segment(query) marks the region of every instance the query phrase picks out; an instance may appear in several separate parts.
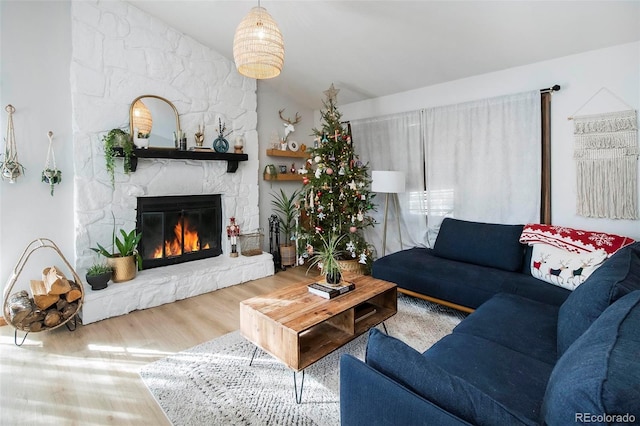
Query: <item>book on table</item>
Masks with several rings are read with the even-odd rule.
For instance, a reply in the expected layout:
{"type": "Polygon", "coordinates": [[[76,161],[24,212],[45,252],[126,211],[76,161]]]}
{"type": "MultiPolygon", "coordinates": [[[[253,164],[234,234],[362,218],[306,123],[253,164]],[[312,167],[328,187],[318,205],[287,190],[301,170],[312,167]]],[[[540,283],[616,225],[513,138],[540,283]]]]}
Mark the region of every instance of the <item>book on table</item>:
{"type": "Polygon", "coordinates": [[[330,299],[346,293],[355,289],[355,284],[348,282],[342,282],[338,284],[329,284],[325,281],[320,282],[316,282],[308,285],[308,291],[312,293],[327,299],[330,299]]]}

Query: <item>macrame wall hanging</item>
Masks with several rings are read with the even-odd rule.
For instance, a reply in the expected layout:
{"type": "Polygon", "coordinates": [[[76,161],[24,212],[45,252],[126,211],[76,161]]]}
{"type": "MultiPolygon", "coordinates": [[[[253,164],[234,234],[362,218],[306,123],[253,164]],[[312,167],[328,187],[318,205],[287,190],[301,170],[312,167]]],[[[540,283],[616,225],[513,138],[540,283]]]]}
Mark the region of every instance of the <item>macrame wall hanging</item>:
{"type": "Polygon", "coordinates": [[[19,162],[15,137],[13,121],[13,115],[16,110],[10,103],[5,109],[8,113],[7,126],[7,131],[5,141],[5,148],[3,158],[0,162],[1,174],[2,179],[9,179],[9,183],[15,183],[19,176],[24,173],[24,166],[19,162]]]}
{"type": "Polygon", "coordinates": [[[574,119],[574,157],[576,161],[577,185],[577,214],[586,217],[620,219],[638,219],[638,159],[640,151],[638,144],[638,130],[637,111],[631,110],[608,113],[570,117],[574,119]]]}

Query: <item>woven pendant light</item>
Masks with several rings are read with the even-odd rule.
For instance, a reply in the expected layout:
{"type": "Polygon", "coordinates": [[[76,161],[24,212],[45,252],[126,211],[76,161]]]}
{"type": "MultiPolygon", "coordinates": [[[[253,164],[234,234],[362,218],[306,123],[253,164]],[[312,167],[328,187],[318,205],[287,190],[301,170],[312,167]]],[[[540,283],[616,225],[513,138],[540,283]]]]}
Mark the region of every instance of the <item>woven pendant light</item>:
{"type": "Polygon", "coordinates": [[[234,59],[238,72],[247,77],[258,79],[266,79],[278,76],[283,68],[284,60],[284,45],[283,38],[276,23],[264,7],[257,6],[252,8],[240,23],[235,32],[233,48],[234,59]]]}

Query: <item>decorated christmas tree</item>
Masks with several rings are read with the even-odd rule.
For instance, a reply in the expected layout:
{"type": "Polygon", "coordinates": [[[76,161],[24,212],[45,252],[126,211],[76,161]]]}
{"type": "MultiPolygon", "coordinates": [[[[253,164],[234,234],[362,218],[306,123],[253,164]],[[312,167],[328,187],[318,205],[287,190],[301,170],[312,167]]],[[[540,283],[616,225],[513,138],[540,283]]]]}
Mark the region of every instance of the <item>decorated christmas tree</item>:
{"type": "Polygon", "coordinates": [[[310,150],[310,170],[303,180],[304,185],[300,197],[300,207],[304,212],[298,235],[299,246],[305,256],[322,247],[322,238],[329,239],[332,235],[339,236],[344,235],[339,246],[343,259],[357,259],[360,263],[368,265],[372,257],[371,247],[362,236],[362,229],[373,225],[373,219],[367,213],[373,209],[368,166],[362,163],[355,154],[349,127],[341,121],[341,115],[336,106],[337,89],[332,84],[329,90],[324,92],[327,98],[324,102],[324,108],[321,112],[322,129],[313,129],[315,137],[314,148],[310,150]]]}

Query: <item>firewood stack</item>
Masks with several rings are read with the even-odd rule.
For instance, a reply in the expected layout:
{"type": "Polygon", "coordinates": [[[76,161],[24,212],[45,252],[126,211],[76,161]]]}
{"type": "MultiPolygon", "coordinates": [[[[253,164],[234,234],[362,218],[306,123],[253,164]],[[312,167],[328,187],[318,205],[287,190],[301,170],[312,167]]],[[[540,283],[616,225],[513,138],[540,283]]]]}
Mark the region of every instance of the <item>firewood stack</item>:
{"type": "Polygon", "coordinates": [[[23,290],[13,294],[7,300],[8,319],[15,328],[29,332],[35,332],[57,327],[77,313],[82,296],[82,289],[80,285],[67,279],[55,266],[43,269],[42,280],[31,280],[30,285],[32,295],[23,290]]]}

